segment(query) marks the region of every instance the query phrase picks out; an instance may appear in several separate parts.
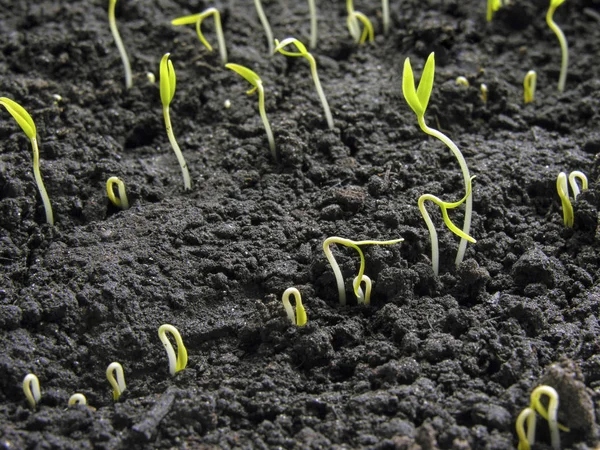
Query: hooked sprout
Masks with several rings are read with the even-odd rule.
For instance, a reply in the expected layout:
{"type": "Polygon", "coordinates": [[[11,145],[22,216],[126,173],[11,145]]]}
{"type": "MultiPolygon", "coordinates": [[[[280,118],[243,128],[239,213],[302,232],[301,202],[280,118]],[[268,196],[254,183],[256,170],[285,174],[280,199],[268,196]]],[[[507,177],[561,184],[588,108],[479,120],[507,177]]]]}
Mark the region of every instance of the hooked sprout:
{"type": "Polygon", "coordinates": [[[259,113],[266,131],[270,149],[274,160],[277,160],[277,155],[275,145],[274,137],[267,117],[265,108],[264,89],[261,79],[255,72],[241,65],[229,63],[230,64],[226,64],[226,68],[230,69],[237,73],[249,82],[254,87],[247,91],[247,95],[251,95],[256,91],[258,92],[259,108],[259,113]]]}
{"type": "Polygon", "coordinates": [[[268,20],[264,12],[262,5],[261,0],[254,0],[255,5],[258,17],[262,24],[265,31],[266,37],[267,35],[268,49],[269,55],[272,55],[274,53],[273,48],[273,44],[274,40],[272,31],[268,20]]]}
{"type": "Polygon", "coordinates": [[[187,366],[188,358],[187,350],[184,345],[179,331],[173,326],[168,324],[164,324],[159,327],[158,335],[167,352],[169,363],[169,370],[172,376],[173,375],[182,370],[187,366]],[[167,332],[171,333],[175,339],[177,346],[177,357],[171,343],[166,334],[167,332]]]}
{"type": "Polygon", "coordinates": [[[20,105],[14,101],[5,97],[0,97],[0,105],[4,106],[16,121],[29,139],[33,150],[33,169],[35,181],[42,199],[45,211],[46,221],[50,226],[54,224],[53,212],[49,198],[42,179],[39,167],[39,150],[37,140],[37,133],[35,124],[27,111],[20,105]]]}
{"type": "Polygon", "coordinates": [[[125,78],[126,88],[128,89],[132,87],[132,75],[130,63],[129,59],[116,24],[115,13],[115,7],[118,0],[109,0],[108,18],[109,22],[109,26],[114,39],[121,57],[123,63],[125,74],[125,78]]]}
{"type": "Polygon", "coordinates": [[[535,70],[531,70],[527,72],[524,78],[523,87],[524,85],[524,103],[526,104],[534,101],[536,88],[536,84],[537,76],[535,70]]]}
{"type": "Polygon", "coordinates": [[[348,0],[346,1],[348,15],[347,20],[347,26],[351,36],[357,44],[363,44],[368,38],[371,43],[374,39],[374,30],[371,21],[361,12],[355,10],[353,6],[353,0],[348,0]],[[361,34],[359,20],[363,25],[363,30],[361,34]]]}
{"type": "Polygon", "coordinates": [[[38,402],[41,400],[41,396],[39,380],[36,375],[32,374],[27,374],[24,378],[22,385],[23,391],[31,408],[35,410],[38,402]]]}
{"type": "Polygon", "coordinates": [[[458,76],[455,80],[455,83],[463,86],[468,87],[470,86],[469,82],[466,77],[462,76],[458,76]]]}
{"type": "Polygon", "coordinates": [[[173,65],[169,57],[171,53],[166,53],[161,60],[160,65],[160,94],[163,107],[163,113],[167,134],[171,145],[175,153],[181,168],[184,181],[184,189],[187,190],[191,189],[191,182],[187,164],[184,158],[177,142],[174,136],[170,118],[169,106],[174,96],[176,85],[176,77],[173,65]]]}
{"type": "Polygon", "coordinates": [[[124,372],[123,368],[121,364],[117,362],[112,362],[107,368],[106,372],[106,376],[109,382],[113,389],[113,398],[116,402],[122,394],[126,389],[126,385],[124,376],[124,372]]]}
{"type": "Polygon", "coordinates": [[[87,400],[85,396],[83,394],[79,393],[75,393],[69,398],[68,402],[68,406],[79,405],[87,405],[87,400]]]}
{"type": "Polygon", "coordinates": [[[290,287],[283,292],[282,298],[282,302],[287,315],[290,321],[294,324],[298,326],[302,326],[306,325],[307,321],[307,315],[304,307],[302,302],[301,295],[298,289],[293,287],[290,287]],[[296,306],[295,313],[293,309],[289,300],[290,296],[294,297],[296,306]]]}
{"type": "MultiPolygon", "coordinates": [[[[442,141],[452,152],[457,159],[462,172],[465,190],[467,193],[464,221],[460,243],[455,262],[457,266],[462,262],[467,245],[471,222],[472,206],[471,183],[471,179],[466,162],[462,154],[454,142],[441,132],[427,126],[424,119],[424,115],[427,108],[431,93],[434,79],[435,67],[434,53],[432,51],[427,60],[417,89],[415,89],[414,77],[409,58],[405,59],[403,74],[403,82],[402,86],[404,97],[411,108],[417,116],[420,128],[426,133],[442,141]]],[[[433,238],[432,228],[428,222],[428,227],[433,238]]],[[[448,209],[452,203],[445,204],[448,209]]],[[[433,240],[432,242],[432,254],[433,252],[433,240]]],[[[439,206],[444,202],[440,201],[439,206]]]]}
{"type": "Polygon", "coordinates": [[[568,48],[567,41],[563,32],[553,20],[553,16],[556,8],[562,4],[565,0],[550,0],[550,5],[546,17],[546,21],[548,25],[558,38],[561,49],[562,56],[561,67],[559,78],[558,87],[559,92],[563,92],[565,87],[568,63],[568,48]]]}
{"type": "MultiPolygon", "coordinates": [[[[363,274],[361,282],[359,284],[357,298],[357,304],[363,304],[370,305],[370,297],[372,289],[372,280],[368,276],[363,274]],[[361,286],[363,281],[365,285],[365,291],[363,291],[361,286]]],[[[355,277],[353,281],[353,285],[358,282],[358,277],[355,277]]]]}
{"type": "Polygon", "coordinates": [[[122,180],[115,176],[108,178],[106,185],[107,195],[110,201],[117,207],[123,209],[129,209],[129,204],[128,199],[126,193],[125,186],[122,180]],[[118,198],[115,196],[113,188],[115,184],[117,185],[119,196],[118,198]]]}
{"type": "Polygon", "coordinates": [[[517,434],[519,441],[517,450],[530,450],[531,446],[535,441],[536,421],[536,412],[532,408],[528,407],[521,412],[517,418],[516,425],[515,425],[517,434]],[[527,425],[527,434],[524,430],[525,422],[527,425]]]}
{"type": "Polygon", "coordinates": [[[210,53],[213,49],[209,42],[206,40],[201,30],[201,24],[203,20],[211,15],[214,15],[215,26],[221,59],[223,64],[227,64],[227,49],[226,49],[224,36],[222,28],[220,12],[212,6],[201,13],[182,17],[172,20],[171,24],[177,26],[191,24],[195,24],[197,35],[203,45],[207,48],[210,53]]]}
{"type": "MultiPolygon", "coordinates": [[[[569,227],[573,227],[574,223],[574,211],[569,197],[567,181],[567,176],[564,172],[560,172],[557,178],[557,191],[561,201],[563,212],[563,218],[565,226],[569,227]]],[[[588,181],[586,175],[579,171],[574,171],[569,174],[568,179],[569,184],[573,192],[573,196],[575,200],[579,194],[580,190],[575,178],[580,180],[582,184],[581,190],[588,190],[588,181]]]]}
{"type": "Polygon", "coordinates": [[[289,37],[280,42],[275,40],[276,45],[275,50],[286,56],[293,57],[304,57],[309,61],[311,73],[317,92],[322,104],[328,125],[329,129],[333,129],[334,125],[332,115],[327,100],[323,91],[317,71],[317,67],[315,59],[312,55],[300,41],[292,37],[289,37]],[[294,44],[298,50],[297,52],[291,52],[285,49],[285,47],[292,44],[294,44]]]}
{"type": "Polygon", "coordinates": [[[371,281],[364,275],[365,265],[365,258],[360,246],[363,245],[392,245],[403,241],[403,238],[385,241],[366,240],[364,241],[353,241],[349,239],[334,236],[326,239],[323,244],[323,250],[327,259],[331,266],[335,276],[338,290],[340,305],[346,305],[346,296],[343,276],[335,258],[330,248],[330,244],[340,244],[354,249],[358,252],[360,259],[360,265],[358,274],[353,281],[353,289],[356,296],[360,303],[370,304],[371,281]],[[366,284],[366,291],[363,295],[360,285],[364,280],[366,284]]]}
{"type": "Polygon", "coordinates": [[[311,29],[309,45],[310,48],[312,49],[316,48],[318,35],[317,16],[315,0],[308,0],[310,20],[311,24],[311,29]]]}

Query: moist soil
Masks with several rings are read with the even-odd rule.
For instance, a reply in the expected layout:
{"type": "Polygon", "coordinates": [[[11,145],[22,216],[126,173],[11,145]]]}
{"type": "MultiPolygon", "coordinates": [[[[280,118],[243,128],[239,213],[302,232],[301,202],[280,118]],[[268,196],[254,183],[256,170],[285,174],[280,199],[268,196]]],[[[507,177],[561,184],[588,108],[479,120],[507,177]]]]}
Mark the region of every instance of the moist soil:
{"type": "MultiPolygon", "coordinates": [[[[267,42],[252,1],[220,1],[229,60],[256,70],[265,84],[267,113],[274,131],[279,160],[272,160],[255,95],[244,95],[251,86],[200,45],[193,26],[173,27],[170,20],[214,5],[199,0],[121,0],[117,6],[117,23],[133,64],[134,84],[126,91],[121,61],[107,24],[107,1],[25,1],[0,0],[0,94],[23,104],[37,124],[43,175],[57,223],[49,227],[33,177],[29,141],[3,107],[0,113],[0,262],[0,446],[7,449],[236,448],[509,449],[517,446],[514,424],[535,385],[550,384],[560,395],[561,448],[587,449],[599,445],[596,401],[600,384],[600,315],[597,155],[600,150],[599,1],[567,0],[554,15],[569,41],[570,63],[565,92],[557,92],[561,53],[557,38],[544,22],[548,1],[512,1],[487,22],[485,2],[468,0],[391,1],[391,31],[383,36],[380,2],[354,2],[375,23],[375,42],[358,46],[348,36],[344,1],[319,1],[318,71],[334,117],[335,129],[329,130],[305,59],[267,55],[267,42]],[[428,205],[440,239],[440,274],[432,273],[430,237],[416,202],[425,192],[453,202],[466,195],[457,161],[445,145],[421,131],[401,92],[404,58],[410,57],[418,80],[427,55],[434,51],[437,75],[425,121],[445,133],[460,147],[474,176],[472,237],[463,264],[454,264],[459,239],[444,227],[439,208],[428,205]],[[360,262],[354,249],[332,246],[345,278],[348,305],[339,305],[335,277],[321,247],[330,235],[357,240],[405,238],[401,244],[363,247],[373,290],[370,307],[357,303],[351,287],[360,262]],[[174,131],[190,169],[193,189],[184,192],[180,169],[165,132],[158,85],[147,78],[169,51],[177,74],[177,90],[170,110],[174,131]],[[556,183],[558,172],[584,171],[591,184],[574,202],[574,228],[565,228],[556,183]],[[172,377],[157,329],[166,322],[179,328],[189,354],[189,367],[172,377]],[[292,326],[280,302],[283,291],[293,286],[300,290],[309,317],[306,327],[292,326]],[[132,208],[122,211],[108,203],[105,184],[111,175],[124,179],[132,208]],[[124,365],[127,389],[116,403],[104,373],[113,360],[124,365]],[[28,372],[39,376],[43,398],[35,411],[28,406],[20,385],[28,372]],[[536,101],[523,105],[523,76],[532,68],[538,75],[536,101]],[[66,406],[74,392],[84,393],[90,406],[66,406]],[[488,85],[487,102],[481,98],[480,84],[488,85]],[[466,76],[470,87],[457,85],[457,76],[466,76]]],[[[309,26],[307,2],[264,0],[264,8],[278,39],[294,35],[307,43],[309,26]]],[[[550,447],[547,422],[539,418],[536,450],[550,447]]],[[[207,18],[202,29],[216,48],[213,21],[207,18]]],[[[450,211],[451,219],[461,227],[463,207],[450,211]]]]}

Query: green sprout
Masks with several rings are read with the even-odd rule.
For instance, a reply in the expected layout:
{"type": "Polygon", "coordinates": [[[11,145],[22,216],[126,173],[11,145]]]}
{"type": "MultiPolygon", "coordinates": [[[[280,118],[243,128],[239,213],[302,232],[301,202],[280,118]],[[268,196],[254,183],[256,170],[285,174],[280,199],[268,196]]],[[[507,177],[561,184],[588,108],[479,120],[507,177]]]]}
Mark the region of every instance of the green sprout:
{"type": "Polygon", "coordinates": [[[550,5],[546,17],[546,21],[548,25],[558,38],[562,54],[562,59],[558,87],[559,92],[563,92],[565,87],[568,63],[568,48],[567,41],[563,32],[553,20],[553,16],[556,8],[562,4],[565,0],[550,0],[550,5]]]}
{"type": "Polygon", "coordinates": [[[335,276],[338,290],[340,305],[346,305],[346,296],[343,276],[335,258],[330,248],[330,244],[340,244],[354,249],[358,252],[360,259],[360,265],[358,274],[353,281],[353,290],[359,302],[370,305],[371,280],[364,275],[365,265],[365,258],[360,246],[363,245],[392,245],[403,241],[403,238],[385,241],[366,240],[364,241],[353,241],[349,239],[334,236],[326,239],[323,244],[323,250],[327,259],[331,266],[335,276]],[[364,280],[366,284],[366,291],[363,295],[360,285],[364,280]]]}
{"type": "Polygon", "coordinates": [[[357,283],[359,284],[358,288],[357,297],[357,304],[363,304],[370,305],[370,299],[372,288],[372,280],[367,275],[363,274],[360,283],[358,276],[353,279],[353,286],[357,283]],[[361,286],[364,281],[365,287],[365,291],[363,291],[361,286]]]}
{"type": "Polygon", "coordinates": [[[497,11],[502,7],[508,5],[510,2],[510,0],[487,0],[487,21],[489,22],[492,20],[493,14],[497,11]]]}
{"type": "Polygon", "coordinates": [[[268,20],[264,12],[262,5],[261,0],[254,0],[255,5],[258,17],[262,24],[265,31],[266,37],[267,35],[268,49],[269,55],[272,55],[274,53],[273,48],[273,44],[274,40],[272,31],[268,20]]]}
{"type": "Polygon", "coordinates": [[[160,65],[160,94],[163,107],[163,113],[167,134],[171,145],[176,155],[182,171],[184,182],[184,190],[191,190],[191,182],[187,164],[184,158],[177,142],[174,136],[170,119],[169,106],[174,96],[176,85],[176,77],[173,65],[169,57],[171,53],[166,53],[161,60],[160,65]]]}
{"type": "Polygon", "coordinates": [[[488,89],[487,85],[482,83],[480,86],[480,97],[483,103],[486,104],[488,100],[488,89]]]}
{"type": "Polygon", "coordinates": [[[537,76],[535,70],[531,70],[527,72],[524,78],[523,87],[524,85],[524,102],[525,104],[533,102],[535,97],[536,85],[537,76]]]}
{"type": "Polygon", "coordinates": [[[517,418],[516,425],[516,431],[519,439],[518,450],[530,450],[531,446],[535,441],[536,421],[536,412],[532,408],[528,407],[521,412],[517,418]],[[527,425],[527,433],[525,433],[525,422],[527,425]]]}
{"type": "Polygon", "coordinates": [[[53,213],[50,201],[41,176],[39,165],[39,150],[37,140],[37,133],[35,124],[27,111],[20,105],[14,101],[5,97],[0,97],[0,105],[4,106],[16,121],[26,135],[30,140],[33,151],[33,167],[34,177],[43,202],[46,216],[46,222],[52,226],[54,223],[53,213]]]}
{"type": "Polygon", "coordinates": [[[31,408],[35,410],[37,405],[41,400],[41,396],[39,380],[36,375],[32,374],[27,374],[24,378],[22,385],[23,391],[31,408]]]}
{"type": "MultiPolygon", "coordinates": [[[[466,162],[461,152],[451,139],[439,131],[426,126],[424,115],[427,108],[431,93],[434,79],[435,67],[434,53],[431,53],[427,59],[419,85],[415,88],[414,76],[409,58],[405,59],[402,84],[403,94],[408,104],[417,116],[420,128],[426,133],[442,141],[452,152],[458,161],[462,172],[466,196],[466,202],[464,222],[460,243],[455,262],[457,266],[462,262],[468,241],[475,242],[468,239],[470,230],[472,209],[471,179],[466,162]]],[[[433,240],[435,229],[431,221],[423,215],[432,238],[432,264],[434,244],[433,240]]],[[[445,208],[451,208],[458,203],[445,203],[445,208]]],[[[436,203],[440,208],[443,202],[436,203]]],[[[452,230],[446,220],[446,225],[452,230]]],[[[433,268],[437,275],[436,268],[433,268]]],[[[431,198],[426,198],[435,201],[431,198]]]]}
{"type": "Polygon", "coordinates": [[[322,104],[328,125],[329,129],[333,129],[334,125],[332,115],[327,100],[323,91],[317,71],[317,67],[315,59],[312,55],[300,41],[292,37],[289,37],[280,42],[275,40],[276,45],[275,50],[286,56],[293,57],[304,57],[309,61],[311,73],[317,92],[322,104]],[[292,44],[294,44],[298,50],[297,52],[292,52],[285,50],[285,47],[292,44]]]}
{"type": "Polygon", "coordinates": [[[294,324],[298,326],[302,326],[306,325],[307,321],[307,315],[304,307],[302,302],[301,295],[298,289],[293,287],[290,287],[283,292],[282,298],[282,302],[287,315],[290,321],[294,324]],[[296,308],[295,313],[293,309],[289,300],[290,296],[294,296],[296,308]]]}
{"type": "MultiPolygon", "coordinates": [[[[568,227],[573,227],[574,223],[574,211],[569,197],[567,181],[567,176],[564,172],[560,172],[557,178],[557,191],[562,203],[564,224],[568,227]]],[[[581,190],[588,190],[588,181],[586,175],[579,171],[574,171],[569,174],[568,179],[569,184],[573,193],[575,201],[580,192],[576,179],[580,180],[582,184],[581,190]]]]}
{"type": "Polygon", "coordinates": [[[112,362],[107,368],[106,372],[106,376],[110,384],[113,389],[113,398],[116,402],[126,389],[126,385],[124,376],[124,372],[123,368],[121,364],[117,362],[112,362]]]}
{"type": "Polygon", "coordinates": [[[455,80],[455,83],[459,85],[461,85],[465,87],[469,87],[470,85],[470,84],[466,77],[462,76],[458,76],[455,80]]]}
{"type": "Polygon", "coordinates": [[[126,88],[128,89],[132,87],[132,75],[130,63],[128,56],[121,38],[116,24],[115,13],[115,7],[118,0],[109,0],[108,18],[111,31],[121,57],[124,66],[125,76],[125,80],[126,88]]]}
{"type": "Polygon", "coordinates": [[[204,46],[212,53],[213,49],[209,42],[206,40],[201,30],[201,24],[204,19],[212,15],[214,16],[215,26],[221,59],[223,64],[227,64],[227,50],[225,45],[225,41],[221,23],[221,17],[219,11],[212,6],[201,13],[182,17],[172,20],[171,24],[175,26],[194,24],[196,25],[196,30],[198,37],[204,46]]]}
{"type": "Polygon", "coordinates": [[[110,201],[117,207],[123,209],[129,209],[129,204],[124,183],[118,177],[114,176],[108,179],[106,184],[107,194],[110,201]],[[113,189],[115,184],[117,184],[119,195],[118,199],[115,195],[113,189]]]}
{"type": "Polygon", "coordinates": [[[79,393],[75,393],[69,398],[68,402],[68,406],[79,405],[87,405],[87,400],[85,396],[83,394],[79,393]]]}
{"type": "Polygon", "coordinates": [[[316,48],[318,36],[317,16],[315,0],[308,0],[311,29],[309,47],[312,49],[316,48]]]}
{"type": "Polygon", "coordinates": [[[247,91],[248,96],[258,91],[259,109],[259,113],[266,131],[270,149],[274,160],[277,160],[277,156],[274,138],[266,113],[265,107],[264,90],[262,81],[256,73],[246,67],[239,65],[230,63],[225,66],[237,73],[249,82],[253,87],[247,91]]]}
{"type": "Polygon", "coordinates": [[[384,34],[387,34],[389,30],[390,22],[389,0],[382,0],[382,12],[383,24],[384,34]]]}
{"type": "Polygon", "coordinates": [[[353,4],[353,0],[348,0],[346,1],[348,15],[347,20],[347,26],[351,36],[358,45],[366,42],[367,37],[371,43],[374,39],[374,33],[373,26],[370,20],[361,12],[354,10],[353,4]],[[361,34],[359,20],[363,25],[363,30],[361,34]]]}
{"type": "Polygon", "coordinates": [[[172,376],[173,375],[182,370],[187,366],[188,358],[187,350],[184,345],[179,331],[173,326],[168,324],[164,324],[159,327],[158,335],[167,352],[169,363],[169,370],[172,376]],[[167,332],[171,333],[175,339],[177,346],[177,356],[175,355],[175,351],[171,343],[166,334],[167,332]]]}

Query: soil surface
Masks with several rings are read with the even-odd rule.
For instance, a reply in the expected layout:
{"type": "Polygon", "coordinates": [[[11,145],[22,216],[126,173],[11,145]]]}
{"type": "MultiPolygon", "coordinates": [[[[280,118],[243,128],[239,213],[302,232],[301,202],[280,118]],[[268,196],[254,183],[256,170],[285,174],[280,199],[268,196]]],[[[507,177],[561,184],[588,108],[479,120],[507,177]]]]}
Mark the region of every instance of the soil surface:
{"type": "MultiPolygon", "coordinates": [[[[193,26],[173,27],[170,20],[214,5],[201,0],[119,0],[116,20],[133,65],[134,86],[126,91],[122,63],[108,27],[107,1],[0,1],[0,93],[26,107],[37,125],[42,172],[57,223],[49,227],[33,177],[29,141],[5,109],[0,107],[0,447],[8,449],[235,448],[509,449],[517,446],[514,422],[537,384],[550,384],[560,393],[559,422],[571,429],[560,433],[562,448],[594,448],[599,442],[596,401],[600,390],[600,242],[598,234],[600,124],[599,0],[568,0],[556,10],[555,19],[569,40],[570,62],[565,92],[557,92],[561,53],[557,38],[544,21],[549,2],[513,0],[486,23],[486,2],[470,0],[391,0],[391,27],[387,37],[382,34],[381,2],[356,1],[354,5],[375,23],[375,43],[358,46],[348,36],[345,1],[319,1],[318,71],[334,117],[335,129],[329,130],[305,59],[267,55],[267,41],[252,1],[219,1],[230,61],[253,69],[264,81],[267,108],[280,158],[272,161],[255,94],[244,95],[251,85],[220,62],[212,18],[202,25],[214,53],[202,48],[193,26]],[[402,95],[402,66],[410,56],[417,80],[431,51],[436,56],[436,76],[425,122],[447,134],[461,149],[473,176],[473,245],[468,245],[464,263],[454,266],[459,239],[444,227],[439,208],[428,205],[440,239],[440,275],[433,274],[429,233],[416,203],[424,192],[454,202],[466,194],[457,161],[444,144],[422,132],[402,95]],[[363,247],[373,290],[370,306],[358,305],[351,286],[360,262],[354,249],[332,246],[345,280],[348,305],[339,305],[335,277],[321,247],[330,235],[357,240],[405,238],[402,244],[363,247]],[[177,90],[170,109],[174,132],[190,169],[193,189],[184,192],[181,171],[165,132],[158,86],[159,60],[169,51],[177,74],[177,90]],[[558,172],[584,171],[591,184],[574,202],[575,227],[565,228],[556,183],[558,172]],[[178,327],[189,354],[189,367],[172,377],[157,330],[165,322],[178,327]],[[305,327],[291,326],[281,304],[281,294],[292,285],[301,291],[309,320],[305,327]],[[132,208],[122,211],[108,203],[105,184],[111,175],[124,179],[132,208]],[[116,403],[104,372],[113,360],[124,365],[127,389],[116,403]],[[30,409],[20,386],[27,373],[38,375],[43,396],[36,410],[30,409]],[[523,76],[533,68],[538,74],[536,101],[523,105],[523,76]],[[84,393],[90,406],[66,406],[74,392],[84,393]],[[488,85],[487,102],[481,99],[480,84],[488,85]],[[457,76],[467,77],[470,87],[455,84],[457,76]],[[157,74],[152,85],[146,72],[157,74]]],[[[295,36],[307,43],[310,28],[307,1],[263,0],[276,39],[295,36]]],[[[536,449],[550,448],[547,421],[539,418],[536,449]]],[[[454,223],[462,225],[464,207],[449,212],[454,223]]]]}

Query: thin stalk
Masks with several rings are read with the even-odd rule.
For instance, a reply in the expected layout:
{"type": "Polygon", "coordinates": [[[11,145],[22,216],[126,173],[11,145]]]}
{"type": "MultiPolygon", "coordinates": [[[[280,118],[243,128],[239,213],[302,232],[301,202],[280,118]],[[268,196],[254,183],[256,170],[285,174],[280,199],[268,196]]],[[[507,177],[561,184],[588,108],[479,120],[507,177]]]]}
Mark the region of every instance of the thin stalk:
{"type": "Polygon", "coordinates": [[[563,32],[553,20],[553,15],[558,5],[552,3],[548,10],[546,17],[546,21],[548,25],[556,35],[559,41],[560,46],[562,54],[561,69],[559,78],[558,87],[559,92],[563,92],[565,88],[567,74],[568,62],[568,46],[566,38],[563,32]]]}
{"type": "Polygon", "coordinates": [[[128,89],[132,87],[132,75],[130,63],[129,59],[116,24],[115,13],[116,0],[110,0],[109,3],[109,12],[108,10],[109,25],[114,39],[121,57],[123,63],[125,74],[125,80],[126,88],[128,89]]]}
{"type": "Polygon", "coordinates": [[[276,162],[277,156],[275,145],[274,137],[267,117],[265,108],[264,89],[261,82],[257,86],[259,102],[259,113],[267,134],[270,149],[273,157],[276,162]]]}
{"type": "Polygon", "coordinates": [[[184,190],[191,190],[191,182],[187,164],[184,158],[173,133],[172,127],[170,119],[169,106],[163,106],[163,112],[167,134],[171,145],[175,153],[181,168],[184,181],[184,190]]]}
{"type": "Polygon", "coordinates": [[[45,187],[42,179],[39,167],[39,151],[37,141],[35,137],[30,140],[33,150],[33,165],[34,177],[40,194],[42,199],[45,211],[47,224],[54,225],[53,213],[50,201],[45,187]]]}
{"type": "Polygon", "coordinates": [[[314,82],[316,90],[322,104],[328,125],[329,129],[333,130],[334,126],[332,115],[318,75],[317,70],[316,62],[313,56],[309,52],[304,56],[309,60],[311,72],[314,82]]]}
{"type": "Polygon", "coordinates": [[[382,0],[382,8],[383,24],[384,34],[387,34],[389,30],[390,22],[389,0],[382,0]]]}
{"type": "Polygon", "coordinates": [[[311,26],[311,30],[309,46],[312,49],[316,48],[318,35],[317,16],[315,0],[308,0],[311,26]]]}
{"type": "Polygon", "coordinates": [[[254,1],[258,16],[262,24],[266,34],[268,43],[268,47],[269,55],[272,55],[274,51],[274,40],[272,31],[268,20],[263,10],[261,0],[254,0],[254,1]]]}

